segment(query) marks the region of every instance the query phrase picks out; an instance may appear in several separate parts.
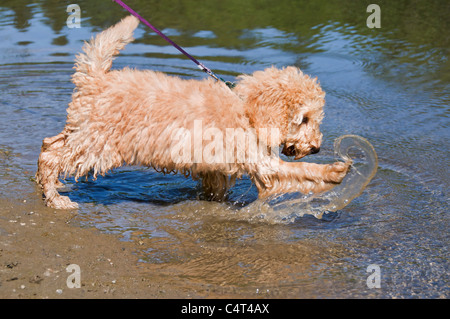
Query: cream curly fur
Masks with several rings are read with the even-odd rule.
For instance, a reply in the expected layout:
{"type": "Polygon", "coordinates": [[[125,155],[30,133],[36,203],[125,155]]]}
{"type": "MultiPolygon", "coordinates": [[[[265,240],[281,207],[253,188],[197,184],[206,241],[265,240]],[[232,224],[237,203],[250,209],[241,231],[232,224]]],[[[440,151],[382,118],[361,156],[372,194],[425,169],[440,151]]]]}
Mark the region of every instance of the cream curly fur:
{"type": "Polygon", "coordinates": [[[77,55],[73,80],[76,87],[69,105],[66,126],[60,134],[43,140],[36,179],[43,189],[46,205],[58,209],[74,209],[78,205],[56,191],[62,184],[58,178],[70,176],[78,178],[92,172],[94,177],[122,165],[143,165],[167,172],[179,172],[201,180],[205,192],[211,199],[220,200],[226,196],[226,191],[236,179],[245,174],[255,183],[261,199],[276,194],[295,191],[308,192],[319,192],[327,190],[340,183],[348,170],[349,164],[338,162],[327,165],[302,162],[284,162],[277,156],[267,155],[267,147],[284,145],[283,153],[297,159],[318,151],[322,138],[319,127],[323,117],[324,93],[317,82],[293,66],[280,69],[272,68],[239,77],[237,85],[232,91],[223,83],[212,80],[186,80],[149,70],[141,71],[126,68],[120,71],[110,70],[113,58],[125,45],[133,40],[133,32],[140,21],[130,15],[114,26],[102,32],[83,47],[84,53],[77,55]],[[243,129],[246,141],[256,140],[264,143],[261,133],[261,128],[278,128],[279,136],[264,147],[257,150],[257,154],[244,143],[236,143],[234,160],[222,163],[192,162],[180,162],[173,159],[172,149],[180,142],[173,139],[173,131],[181,127],[192,133],[195,120],[201,120],[204,130],[213,127],[225,132],[227,128],[243,129]],[[237,161],[238,151],[253,157],[255,161],[237,161]]]}

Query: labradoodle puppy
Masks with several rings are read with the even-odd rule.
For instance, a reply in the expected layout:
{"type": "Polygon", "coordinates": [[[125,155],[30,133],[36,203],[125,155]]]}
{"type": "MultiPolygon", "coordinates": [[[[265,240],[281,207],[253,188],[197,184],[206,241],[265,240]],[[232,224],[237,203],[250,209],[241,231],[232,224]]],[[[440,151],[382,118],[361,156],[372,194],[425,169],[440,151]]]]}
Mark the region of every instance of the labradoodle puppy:
{"type": "Polygon", "coordinates": [[[133,40],[133,32],[139,22],[135,17],[129,16],[98,35],[83,47],[84,52],[76,57],[75,72],[72,79],[76,87],[69,105],[66,125],[60,134],[44,139],[38,162],[37,181],[43,189],[46,205],[58,209],[72,209],[78,206],[68,198],[58,193],[57,188],[63,185],[58,178],[70,176],[78,178],[92,172],[94,178],[122,165],[145,165],[164,172],[183,173],[201,181],[206,195],[213,200],[224,199],[227,190],[237,178],[247,174],[259,190],[259,198],[289,192],[322,192],[341,182],[349,169],[350,163],[337,162],[325,165],[303,162],[286,162],[281,160],[275,150],[283,146],[282,154],[298,159],[319,151],[322,139],[319,127],[323,117],[324,93],[317,82],[293,66],[280,69],[272,68],[239,77],[236,87],[232,91],[223,83],[212,80],[187,80],[148,70],[140,71],[127,68],[120,70],[110,70],[113,58],[125,45],[133,40]]]}

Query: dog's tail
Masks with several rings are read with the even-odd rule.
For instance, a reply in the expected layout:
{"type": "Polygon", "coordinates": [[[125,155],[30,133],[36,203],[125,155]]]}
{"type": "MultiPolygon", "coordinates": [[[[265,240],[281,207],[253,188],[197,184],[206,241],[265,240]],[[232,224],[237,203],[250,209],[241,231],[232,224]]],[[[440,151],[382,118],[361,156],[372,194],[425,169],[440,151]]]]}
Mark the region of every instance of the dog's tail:
{"type": "Polygon", "coordinates": [[[85,83],[87,78],[94,78],[102,75],[108,72],[111,67],[114,56],[129,43],[133,41],[133,32],[137,27],[140,21],[135,17],[130,15],[124,18],[117,24],[102,32],[85,44],[83,47],[84,54],[82,53],[76,56],[75,68],[76,72],[73,77],[73,81],[76,85],[85,83]]]}

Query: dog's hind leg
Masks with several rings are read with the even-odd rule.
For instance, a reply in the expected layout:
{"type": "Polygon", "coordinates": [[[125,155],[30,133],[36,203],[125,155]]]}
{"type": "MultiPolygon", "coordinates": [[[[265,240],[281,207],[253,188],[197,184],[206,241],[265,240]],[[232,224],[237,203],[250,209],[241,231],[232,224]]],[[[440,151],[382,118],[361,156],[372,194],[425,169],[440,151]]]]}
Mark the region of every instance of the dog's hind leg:
{"type": "Polygon", "coordinates": [[[36,174],[36,180],[41,187],[42,187],[45,198],[45,202],[47,206],[57,209],[73,209],[78,207],[78,205],[70,200],[67,196],[62,196],[57,192],[57,188],[63,185],[58,179],[61,172],[61,168],[60,164],[61,158],[60,156],[61,150],[64,146],[65,142],[65,136],[63,132],[55,136],[43,139],[43,142],[40,155],[38,161],[38,170],[36,174]]]}

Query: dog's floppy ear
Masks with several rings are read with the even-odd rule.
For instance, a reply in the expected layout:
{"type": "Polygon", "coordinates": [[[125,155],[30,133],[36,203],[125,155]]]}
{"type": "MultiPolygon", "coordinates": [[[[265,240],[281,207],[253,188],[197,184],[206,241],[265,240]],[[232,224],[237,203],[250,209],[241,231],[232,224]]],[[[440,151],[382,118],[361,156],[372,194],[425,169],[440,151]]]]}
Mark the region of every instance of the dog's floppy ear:
{"type": "Polygon", "coordinates": [[[245,112],[250,121],[250,125],[257,130],[264,128],[268,129],[273,128],[278,128],[280,133],[278,144],[282,143],[288,131],[289,109],[289,103],[287,93],[282,80],[281,71],[273,67],[262,71],[257,71],[252,75],[243,75],[239,76],[237,86],[233,89],[241,98],[245,104],[245,112]]]}

